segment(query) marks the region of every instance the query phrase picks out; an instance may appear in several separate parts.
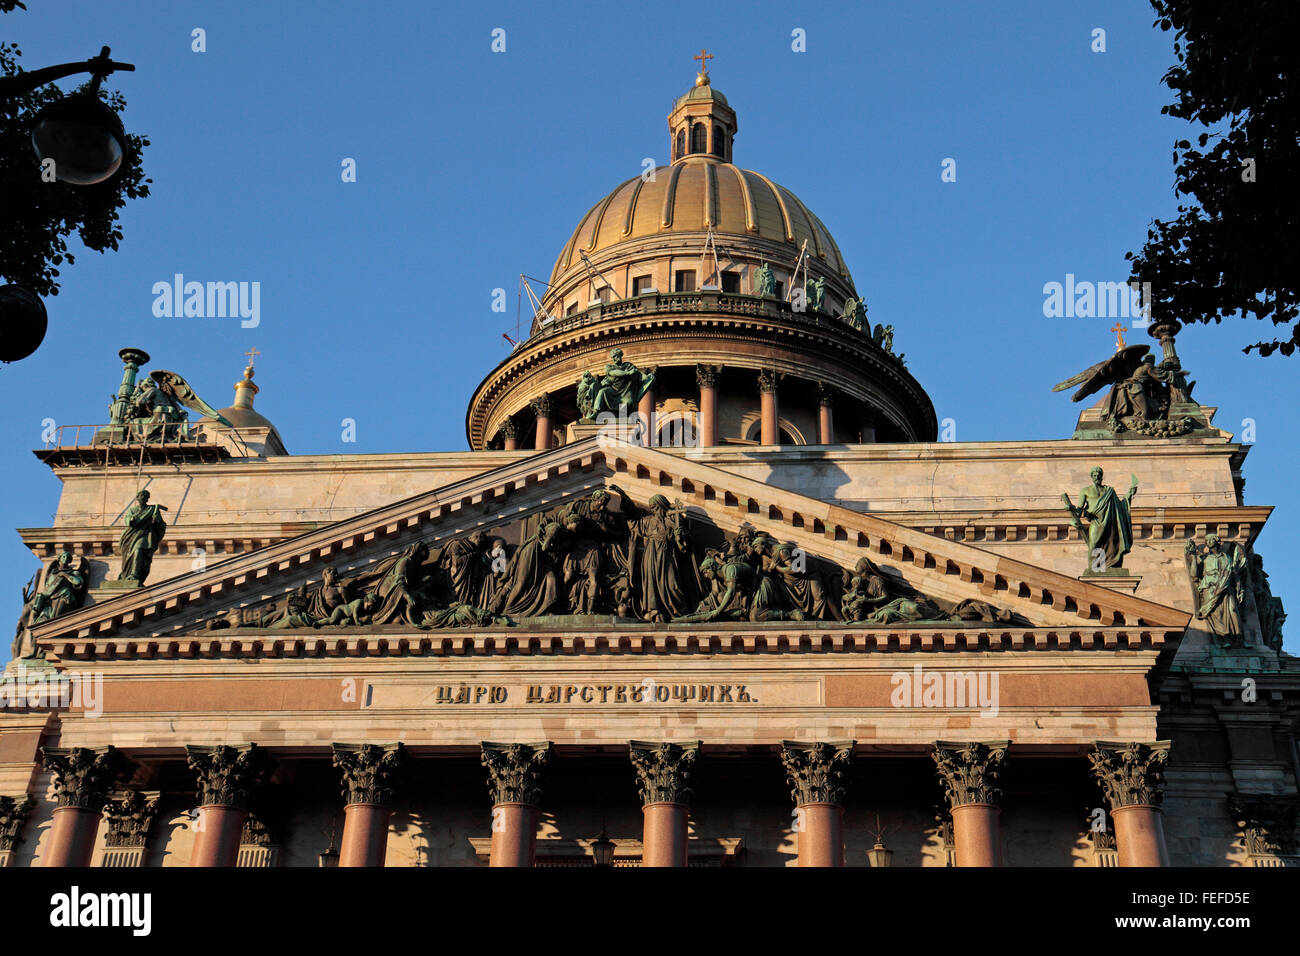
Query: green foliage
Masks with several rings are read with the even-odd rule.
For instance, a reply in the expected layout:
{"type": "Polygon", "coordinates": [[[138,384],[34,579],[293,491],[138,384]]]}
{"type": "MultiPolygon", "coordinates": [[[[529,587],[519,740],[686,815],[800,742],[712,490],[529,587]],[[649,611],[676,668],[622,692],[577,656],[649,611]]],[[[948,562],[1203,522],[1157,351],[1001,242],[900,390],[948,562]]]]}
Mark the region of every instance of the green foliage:
{"type": "MultiPolygon", "coordinates": [[[[149,139],[127,133],[127,145],[120,170],[106,182],[89,186],[42,181],[39,160],[31,145],[31,129],[36,112],[63,95],[52,83],[29,93],[0,100],[0,208],[4,208],[4,229],[0,231],[0,274],[6,281],[25,287],[42,297],[58,294],[59,266],[74,263],[74,255],[68,251],[66,238],[75,231],[87,248],[97,251],[116,250],[123,235],[118,226],[119,211],[128,200],[148,196],[150,180],[144,177],[141,157],[149,139]]],[[[21,51],[13,44],[0,43],[0,72],[7,76],[17,73],[21,51]]],[[[126,104],[120,93],[108,94],[101,90],[99,96],[120,115],[126,104]]]]}
{"type": "Polygon", "coordinates": [[[1300,33],[1300,4],[1293,0],[1152,0],[1160,29],[1174,32],[1176,64],[1162,78],[1177,98],[1161,112],[1203,127],[1194,145],[1186,138],[1174,144],[1175,194],[1187,198],[1172,221],[1153,221],[1142,251],[1128,254],[1134,279],[1152,283],[1152,319],[1168,315],[1184,323],[1206,323],[1236,316],[1271,320],[1279,337],[1244,347],[1243,352],[1294,354],[1300,342],[1300,275],[1294,246],[1300,227],[1300,59],[1294,46],[1300,33]],[[1252,160],[1255,182],[1243,180],[1252,160]]]}

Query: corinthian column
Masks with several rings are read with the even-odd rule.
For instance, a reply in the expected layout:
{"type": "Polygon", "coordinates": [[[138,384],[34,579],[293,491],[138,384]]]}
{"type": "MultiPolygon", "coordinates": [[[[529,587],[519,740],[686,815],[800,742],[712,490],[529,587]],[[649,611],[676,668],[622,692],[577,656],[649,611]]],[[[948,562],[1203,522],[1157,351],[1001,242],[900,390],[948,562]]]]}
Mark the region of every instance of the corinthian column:
{"type": "Polygon", "coordinates": [[[481,746],[481,762],[488,770],[490,795],[493,801],[491,836],[490,867],[531,867],[535,864],[536,830],[541,794],[540,781],[541,771],[551,760],[553,749],[549,742],[531,744],[483,742],[481,746]]]}
{"type": "Polygon", "coordinates": [[[544,393],[537,398],[531,400],[530,405],[536,417],[535,450],[549,450],[552,436],[551,416],[552,410],[552,400],[549,393],[544,393]]]}
{"type": "Polygon", "coordinates": [[[685,867],[687,863],[687,820],[691,790],[689,786],[690,773],[699,751],[700,741],[679,743],[634,741],[629,744],[630,756],[638,778],[639,792],[643,800],[643,850],[642,865],[646,867],[685,867]]]}
{"type": "Polygon", "coordinates": [[[1162,821],[1163,775],[1170,748],[1170,741],[1159,741],[1152,743],[1096,741],[1094,752],[1088,755],[1096,778],[1109,804],[1114,827],[1119,867],[1162,867],[1169,866],[1162,821]]]}
{"type": "Polygon", "coordinates": [[[189,768],[197,773],[200,805],[196,837],[190,866],[233,867],[237,859],[242,827],[253,791],[265,783],[274,766],[274,760],[255,744],[237,748],[223,745],[215,747],[186,747],[189,768]]]}
{"type": "Polygon", "coordinates": [[[696,376],[699,389],[699,416],[697,434],[699,447],[709,447],[717,444],[718,419],[717,406],[717,387],[721,372],[721,366],[713,366],[696,364],[696,376]]]}
{"type": "Polygon", "coordinates": [[[975,742],[959,743],[938,741],[932,754],[952,814],[955,864],[959,867],[990,867],[999,865],[999,821],[1001,792],[999,780],[1009,741],[988,744],[975,742]]]}
{"type": "Polygon", "coordinates": [[[104,817],[107,826],[106,849],[102,865],[106,867],[142,867],[150,831],[157,813],[159,801],[157,797],[149,797],[137,790],[130,790],[105,804],[104,817]]]}
{"type": "Polygon", "coordinates": [[[503,436],[503,449],[509,451],[513,451],[518,449],[518,427],[512,419],[508,418],[503,423],[500,430],[503,436]]]}
{"type": "Polygon", "coordinates": [[[133,764],[111,745],[103,749],[73,748],[41,748],[44,769],[55,774],[55,793],[57,806],[54,812],[49,848],[42,856],[42,865],[49,867],[89,867],[101,812],[106,802],[109,790],[131,774],[135,769],[133,764]]]}
{"type": "Polygon", "coordinates": [[[854,741],[805,743],[783,740],[780,755],[796,807],[796,822],[798,865],[802,867],[840,867],[844,866],[843,821],[844,776],[852,761],[854,741]]]}
{"type": "Polygon", "coordinates": [[[760,394],[760,445],[776,445],[780,443],[779,428],[778,387],[780,379],[784,377],[773,370],[761,370],[758,376],[758,386],[760,394]]]}
{"type": "Polygon", "coordinates": [[[392,815],[394,794],[407,765],[407,752],[401,742],[389,745],[333,743],[333,764],[342,771],[343,784],[342,793],[345,799],[345,818],[338,867],[381,867],[385,864],[389,821],[392,815]]]}
{"type": "Polygon", "coordinates": [[[34,803],[28,795],[16,798],[0,795],[0,867],[13,866],[13,858],[20,839],[19,835],[34,803]]]}
{"type": "Polygon", "coordinates": [[[834,443],[833,407],[837,391],[831,386],[823,382],[818,382],[818,403],[819,407],[818,424],[818,444],[826,445],[834,443]]]}

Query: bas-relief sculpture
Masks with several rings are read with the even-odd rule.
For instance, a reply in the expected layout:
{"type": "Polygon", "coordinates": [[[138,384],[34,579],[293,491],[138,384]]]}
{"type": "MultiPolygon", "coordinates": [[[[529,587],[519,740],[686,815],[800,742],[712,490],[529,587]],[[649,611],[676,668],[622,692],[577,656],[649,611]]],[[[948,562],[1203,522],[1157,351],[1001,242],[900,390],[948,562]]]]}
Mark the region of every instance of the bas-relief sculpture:
{"type": "Polygon", "coordinates": [[[1090,473],[1093,482],[1080,490],[1080,501],[1077,507],[1071,502],[1068,493],[1062,493],[1062,499],[1071,518],[1071,524],[1086,539],[1088,550],[1088,562],[1084,574],[1122,574],[1124,556],[1131,550],[1133,537],[1130,507],[1138,488],[1137,478],[1133,474],[1128,494],[1121,498],[1114,488],[1103,483],[1104,471],[1099,467],[1093,467],[1090,473]]]}
{"type": "MultiPolygon", "coordinates": [[[[1201,426],[1195,416],[1170,414],[1180,407],[1196,406],[1191,396],[1195,382],[1189,383],[1176,358],[1171,358],[1157,365],[1146,344],[1122,347],[1113,355],[1054,386],[1052,391],[1061,391],[1077,385],[1081,386],[1071,397],[1075,403],[1111,386],[1102,406],[1102,420],[1111,435],[1129,433],[1149,437],[1174,437],[1188,433],[1201,426]]],[[[1105,437],[1100,434],[1075,437],[1105,437]]]]}
{"type": "Polygon", "coordinates": [[[744,525],[718,547],[706,547],[703,540],[719,532],[688,517],[686,506],[656,494],[642,507],[616,488],[597,490],[556,509],[524,519],[521,527],[472,532],[436,548],[419,541],[374,566],[345,577],[328,567],[314,586],[305,584],[270,606],[232,609],[206,622],[206,627],[312,628],[401,625],[423,629],[525,624],[573,624],[575,617],[658,624],[721,621],[849,621],[880,625],[921,621],[1025,623],[1019,616],[980,601],[946,601],[921,594],[896,575],[884,573],[868,559],[861,559],[852,573],[744,525]],[[517,538],[519,545],[509,549],[505,537],[517,538]],[[617,493],[619,509],[610,507],[617,493]]]}
{"type": "Polygon", "coordinates": [[[641,399],[653,386],[655,378],[655,369],[642,370],[629,361],[623,360],[623,350],[616,348],[610,351],[609,360],[599,378],[589,371],[583,374],[577,385],[577,403],[582,422],[593,422],[601,413],[609,413],[624,418],[631,409],[636,408],[641,399]]]}
{"type": "Polygon", "coordinates": [[[89,571],[86,558],[63,551],[46,569],[44,579],[38,587],[39,573],[35,574],[23,588],[23,604],[17,624],[15,638],[11,646],[12,659],[30,659],[40,656],[30,635],[31,627],[81,607],[84,602],[88,585],[89,571]]]}

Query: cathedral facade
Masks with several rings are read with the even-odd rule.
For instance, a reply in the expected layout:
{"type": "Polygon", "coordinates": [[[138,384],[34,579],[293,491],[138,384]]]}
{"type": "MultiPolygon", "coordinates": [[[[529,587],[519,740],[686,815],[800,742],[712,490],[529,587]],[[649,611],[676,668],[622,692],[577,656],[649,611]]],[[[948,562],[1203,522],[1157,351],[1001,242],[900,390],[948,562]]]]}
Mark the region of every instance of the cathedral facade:
{"type": "Polygon", "coordinates": [[[1181,368],[1169,320],[1058,386],[1088,400],[1072,436],[1052,441],[941,442],[934,407],[884,325],[874,325],[833,236],[791,190],[733,162],[739,118],[704,70],[667,116],[671,162],[617,186],[583,215],[559,254],[527,335],[472,393],[465,418],[469,451],[294,456],[274,424],[257,411],[251,360],[228,408],[216,409],[138,348],[122,349],[122,379],[105,425],[66,431],[36,455],[64,485],[52,525],[18,530],[43,567],[29,582],[0,696],[0,866],[102,866],[1127,866],[1295,865],[1300,662],[1282,651],[1283,609],[1252,546],[1272,509],[1244,501],[1245,446],[1217,427],[1181,368]]]}

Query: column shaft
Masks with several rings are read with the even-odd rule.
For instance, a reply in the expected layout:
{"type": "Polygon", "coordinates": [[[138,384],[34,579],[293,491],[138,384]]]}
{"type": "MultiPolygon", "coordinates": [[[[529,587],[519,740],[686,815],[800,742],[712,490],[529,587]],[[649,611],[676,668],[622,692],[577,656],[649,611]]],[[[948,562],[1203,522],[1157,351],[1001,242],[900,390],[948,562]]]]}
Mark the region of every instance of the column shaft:
{"type": "Polygon", "coordinates": [[[654,412],[656,399],[654,390],[651,389],[640,399],[637,412],[641,422],[642,434],[642,446],[651,447],[657,444],[655,433],[654,412]]]}
{"type": "Polygon", "coordinates": [[[818,430],[818,443],[825,445],[834,443],[833,414],[833,406],[822,403],[819,407],[818,430]]]}
{"type": "Polygon", "coordinates": [[[799,827],[797,839],[797,857],[799,867],[844,867],[843,826],[843,808],[832,803],[812,803],[800,805],[797,809],[797,820],[799,827]]]}
{"type": "Polygon", "coordinates": [[[760,444],[765,445],[779,445],[778,416],[778,400],[776,391],[760,391],[760,409],[761,413],[760,444]]]}
{"type": "Polygon", "coordinates": [[[551,435],[552,429],[550,415],[549,414],[539,414],[536,419],[535,450],[545,450],[550,448],[551,435]]]}
{"type": "Polygon", "coordinates": [[[243,823],[247,813],[247,809],[222,805],[206,805],[199,808],[199,820],[190,862],[192,867],[232,867],[236,864],[243,823]]]}
{"type": "Polygon", "coordinates": [[[41,865],[47,867],[89,867],[100,818],[100,812],[78,807],[58,807],[54,810],[49,849],[42,854],[41,865]]]}
{"type": "Polygon", "coordinates": [[[955,851],[955,866],[960,867],[994,867],[999,865],[999,807],[990,804],[970,803],[951,807],[955,851]]]}
{"type": "Polygon", "coordinates": [[[717,444],[717,385],[705,385],[700,387],[698,442],[701,447],[709,447],[717,444]]]}
{"type": "Polygon", "coordinates": [[[1131,805],[1113,809],[1111,813],[1114,827],[1119,867],[1167,867],[1169,863],[1163,828],[1163,814],[1159,808],[1148,805],[1131,805]]]}
{"type": "Polygon", "coordinates": [[[536,836],[538,808],[524,803],[511,802],[495,804],[493,808],[490,859],[490,867],[534,867],[536,857],[536,836]]]}
{"type": "Polygon", "coordinates": [[[346,806],[344,825],[340,848],[338,867],[381,867],[385,865],[389,823],[392,813],[391,807],[370,803],[354,803],[346,806]]]}
{"type": "Polygon", "coordinates": [[[647,867],[685,867],[687,863],[687,806],[680,803],[659,802],[647,804],[643,807],[643,847],[642,866],[647,867]]]}

